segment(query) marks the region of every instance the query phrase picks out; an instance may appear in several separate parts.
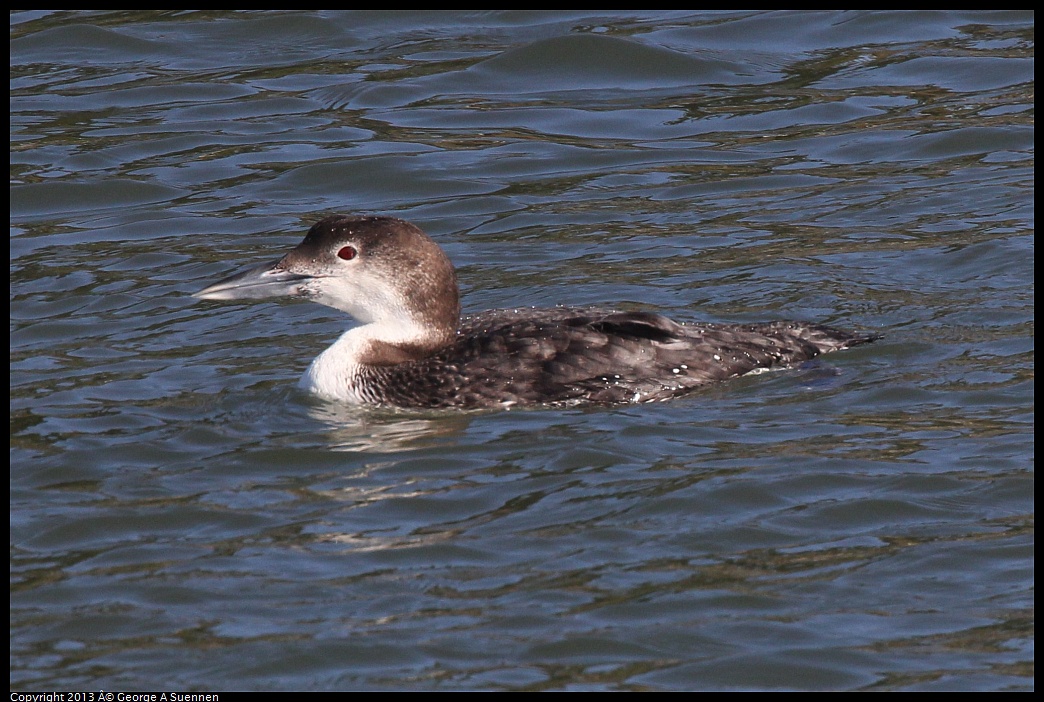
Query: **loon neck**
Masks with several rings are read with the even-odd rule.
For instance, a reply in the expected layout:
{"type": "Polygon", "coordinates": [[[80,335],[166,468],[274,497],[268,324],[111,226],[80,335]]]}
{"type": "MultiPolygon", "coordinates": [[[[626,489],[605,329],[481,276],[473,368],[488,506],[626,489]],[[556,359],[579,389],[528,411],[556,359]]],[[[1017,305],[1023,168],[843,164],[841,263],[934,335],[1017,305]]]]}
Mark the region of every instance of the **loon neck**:
{"type": "Polygon", "coordinates": [[[434,329],[418,325],[382,324],[374,322],[353,328],[342,334],[338,340],[313,360],[300,382],[300,387],[320,396],[363,403],[375,400],[364,395],[365,388],[361,387],[360,377],[371,372],[428,357],[451,343],[456,335],[456,330],[434,329]]]}
{"type": "Polygon", "coordinates": [[[373,322],[354,327],[343,334],[327,351],[335,350],[341,359],[360,366],[390,366],[427,357],[450,344],[456,336],[457,326],[447,327],[399,320],[395,322],[373,322]]]}

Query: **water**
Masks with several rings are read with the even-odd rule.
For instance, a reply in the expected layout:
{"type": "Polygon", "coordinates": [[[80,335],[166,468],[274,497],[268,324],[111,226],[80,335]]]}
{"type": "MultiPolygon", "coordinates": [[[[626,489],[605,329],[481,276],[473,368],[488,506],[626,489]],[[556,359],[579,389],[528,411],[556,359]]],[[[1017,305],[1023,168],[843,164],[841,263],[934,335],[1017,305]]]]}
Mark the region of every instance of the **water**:
{"type": "Polygon", "coordinates": [[[25,12],[11,14],[11,689],[25,690],[431,689],[594,690],[767,689],[1027,690],[1033,688],[1033,19],[1032,12],[865,13],[653,12],[25,12]],[[275,258],[329,212],[390,213],[419,223],[445,247],[459,268],[466,307],[609,303],[711,322],[801,318],[883,333],[885,339],[795,370],[742,379],[668,404],[614,408],[410,415],[325,405],[294,389],[307,362],[345,327],[339,313],[306,303],[208,304],[188,295],[238,267],[275,258]]]}

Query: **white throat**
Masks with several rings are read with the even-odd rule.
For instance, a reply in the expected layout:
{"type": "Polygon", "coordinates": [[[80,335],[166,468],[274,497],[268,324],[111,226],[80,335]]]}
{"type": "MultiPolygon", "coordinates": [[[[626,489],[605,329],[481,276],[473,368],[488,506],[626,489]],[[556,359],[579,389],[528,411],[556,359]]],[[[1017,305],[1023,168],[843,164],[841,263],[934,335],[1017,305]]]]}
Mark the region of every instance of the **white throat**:
{"type": "Polygon", "coordinates": [[[346,331],[336,341],[313,360],[299,382],[299,387],[312,393],[328,399],[356,404],[373,404],[381,399],[367,393],[367,389],[361,379],[366,370],[372,368],[363,359],[371,356],[374,348],[384,344],[419,344],[432,339],[433,331],[413,321],[396,320],[365,324],[346,331]]]}

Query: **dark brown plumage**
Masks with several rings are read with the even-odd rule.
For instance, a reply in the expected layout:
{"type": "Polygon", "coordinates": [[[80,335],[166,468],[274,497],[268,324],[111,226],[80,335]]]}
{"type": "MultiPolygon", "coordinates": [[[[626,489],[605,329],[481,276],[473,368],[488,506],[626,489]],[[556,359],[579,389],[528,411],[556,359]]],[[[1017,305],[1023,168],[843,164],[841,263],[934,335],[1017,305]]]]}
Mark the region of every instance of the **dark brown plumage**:
{"type": "Polygon", "coordinates": [[[662,401],[687,393],[700,386],[730,379],[756,370],[790,366],[826,353],[869,342],[874,339],[814,324],[786,322],[747,325],[681,324],[656,314],[595,309],[552,308],[546,309],[492,310],[463,318],[457,340],[427,357],[404,364],[370,367],[359,377],[362,384],[381,389],[371,401],[403,407],[455,407],[480,408],[545,404],[613,404],[662,401]]]}

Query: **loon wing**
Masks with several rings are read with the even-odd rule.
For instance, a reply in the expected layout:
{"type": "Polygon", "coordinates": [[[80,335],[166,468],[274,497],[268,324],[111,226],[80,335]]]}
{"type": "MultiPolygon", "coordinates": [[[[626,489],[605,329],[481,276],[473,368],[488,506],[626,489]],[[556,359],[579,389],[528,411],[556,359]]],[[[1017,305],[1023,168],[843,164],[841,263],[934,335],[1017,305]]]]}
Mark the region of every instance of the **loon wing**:
{"type": "Polygon", "coordinates": [[[757,369],[786,366],[871,339],[817,325],[789,321],[749,325],[679,324],[659,314],[594,309],[555,308],[543,310],[493,310],[464,319],[457,342],[424,359],[386,369],[390,403],[408,406],[453,406],[486,407],[532,404],[649,402],[671,398],[707,384],[743,375],[757,369]]]}

